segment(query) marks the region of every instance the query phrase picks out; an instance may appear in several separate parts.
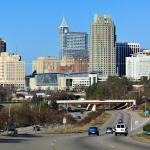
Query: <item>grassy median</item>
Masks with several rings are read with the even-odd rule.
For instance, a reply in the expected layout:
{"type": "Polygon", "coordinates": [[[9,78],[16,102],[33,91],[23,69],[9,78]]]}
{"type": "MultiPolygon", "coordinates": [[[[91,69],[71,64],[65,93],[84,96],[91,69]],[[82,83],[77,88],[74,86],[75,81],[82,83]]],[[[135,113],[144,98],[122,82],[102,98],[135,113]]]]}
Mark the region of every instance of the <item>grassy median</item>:
{"type": "Polygon", "coordinates": [[[59,134],[68,133],[78,133],[87,132],[87,131],[90,125],[91,126],[95,126],[99,127],[103,125],[111,116],[111,114],[109,113],[103,112],[105,113],[103,113],[99,116],[92,120],[88,123],[84,124],[85,123],[81,123],[79,122],[71,125],[67,125],[63,127],[65,128],[56,129],[52,131],[47,131],[47,133],[59,134]]]}

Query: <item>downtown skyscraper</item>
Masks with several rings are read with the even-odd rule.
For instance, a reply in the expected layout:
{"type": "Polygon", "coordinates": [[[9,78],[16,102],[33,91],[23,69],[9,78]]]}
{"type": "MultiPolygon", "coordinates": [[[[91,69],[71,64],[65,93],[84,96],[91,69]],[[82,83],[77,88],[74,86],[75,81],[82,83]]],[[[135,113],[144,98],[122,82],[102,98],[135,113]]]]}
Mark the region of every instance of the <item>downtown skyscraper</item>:
{"type": "Polygon", "coordinates": [[[133,53],[134,54],[135,54],[141,51],[140,44],[138,43],[134,43],[120,42],[121,43],[116,43],[116,58],[117,68],[117,72],[118,76],[120,76],[121,77],[126,75],[126,57],[131,57],[133,53]]]}
{"type": "Polygon", "coordinates": [[[71,32],[69,31],[69,27],[66,22],[64,18],[63,18],[62,22],[59,28],[60,45],[60,59],[64,59],[62,58],[66,56],[68,57],[72,57],[76,59],[78,59],[88,57],[88,34],[84,32],[71,32]]]}
{"type": "Polygon", "coordinates": [[[91,25],[90,34],[90,42],[89,59],[89,71],[92,72],[98,72],[105,76],[114,75],[116,75],[116,35],[114,22],[112,20],[111,16],[105,15],[96,14],[94,17],[94,21],[91,25]]]}

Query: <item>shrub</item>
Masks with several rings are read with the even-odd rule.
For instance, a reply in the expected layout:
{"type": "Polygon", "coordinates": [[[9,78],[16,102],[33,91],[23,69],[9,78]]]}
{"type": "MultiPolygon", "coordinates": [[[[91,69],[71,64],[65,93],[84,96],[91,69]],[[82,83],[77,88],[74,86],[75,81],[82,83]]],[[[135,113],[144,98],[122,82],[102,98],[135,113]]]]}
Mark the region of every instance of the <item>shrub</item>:
{"type": "Polygon", "coordinates": [[[143,128],[143,132],[144,131],[150,132],[150,124],[146,124],[143,128]]]}

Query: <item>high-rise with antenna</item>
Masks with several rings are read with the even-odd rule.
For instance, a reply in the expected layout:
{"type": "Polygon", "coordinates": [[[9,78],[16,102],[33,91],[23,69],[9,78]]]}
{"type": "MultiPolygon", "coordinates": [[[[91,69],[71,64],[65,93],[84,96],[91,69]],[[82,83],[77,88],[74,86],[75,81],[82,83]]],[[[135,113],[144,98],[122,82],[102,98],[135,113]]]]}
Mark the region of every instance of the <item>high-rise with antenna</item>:
{"type": "Polygon", "coordinates": [[[66,56],[68,57],[72,57],[76,59],[81,59],[87,57],[88,57],[88,34],[84,32],[71,32],[69,31],[69,27],[66,22],[64,17],[63,16],[62,22],[59,28],[60,40],[60,59],[64,59],[62,58],[66,56]]]}
{"type": "Polygon", "coordinates": [[[65,34],[69,32],[69,28],[66,22],[64,16],[61,23],[61,24],[59,28],[60,42],[60,51],[59,55],[60,59],[62,59],[64,55],[64,53],[65,41],[64,43],[65,34]]]}

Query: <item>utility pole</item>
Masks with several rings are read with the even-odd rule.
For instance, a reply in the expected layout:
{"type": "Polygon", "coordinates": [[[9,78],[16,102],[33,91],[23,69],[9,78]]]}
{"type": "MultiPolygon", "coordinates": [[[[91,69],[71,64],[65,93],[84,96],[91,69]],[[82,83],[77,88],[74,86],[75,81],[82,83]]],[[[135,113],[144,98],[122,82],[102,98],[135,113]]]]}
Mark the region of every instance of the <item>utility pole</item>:
{"type": "Polygon", "coordinates": [[[10,128],[10,124],[11,114],[11,104],[9,104],[9,112],[8,116],[9,114],[9,120],[8,125],[10,128]]]}

